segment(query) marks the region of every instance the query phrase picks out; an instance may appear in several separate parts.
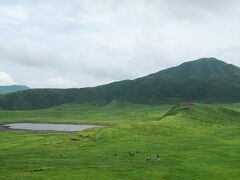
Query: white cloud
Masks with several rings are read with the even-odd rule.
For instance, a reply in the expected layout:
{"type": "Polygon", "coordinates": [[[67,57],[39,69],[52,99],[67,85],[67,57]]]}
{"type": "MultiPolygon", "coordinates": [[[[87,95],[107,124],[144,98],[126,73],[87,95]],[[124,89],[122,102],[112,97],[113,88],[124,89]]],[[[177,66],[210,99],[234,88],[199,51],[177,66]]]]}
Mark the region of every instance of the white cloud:
{"type": "Polygon", "coordinates": [[[14,82],[11,76],[8,74],[2,71],[0,71],[0,85],[9,85],[14,84],[14,82]]]}
{"type": "Polygon", "coordinates": [[[59,87],[64,88],[77,87],[78,85],[78,83],[74,81],[60,77],[53,77],[48,79],[48,84],[53,87],[59,87]]]}
{"type": "Polygon", "coordinates": [[[35,88],[75,88],[79,87],[79,83],[72,80],[61,77],[52,77],[50,78],[45,81],[29,81],[28,84],[30,87],[35,88]]]}
{"type": "Polygon", "coordinates": [[[0,25],[5,26],[12,25],[16,25],[20,24],[24,22],[29,18],[30,14],[30,9],[25,6],[19,4],[5,5],[1,5],[0,3],[0,25]]]}

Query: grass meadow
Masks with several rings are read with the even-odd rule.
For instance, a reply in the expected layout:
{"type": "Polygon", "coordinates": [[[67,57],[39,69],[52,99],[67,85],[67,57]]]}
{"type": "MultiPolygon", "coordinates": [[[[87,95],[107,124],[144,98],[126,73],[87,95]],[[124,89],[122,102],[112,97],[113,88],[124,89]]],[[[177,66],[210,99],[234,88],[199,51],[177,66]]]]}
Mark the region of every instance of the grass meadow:
{"type": "Polygon", "coordinates": [[[40,132],[0,129],[0,179],[16,179],[20,180],[31,179],[105,179],[182,179],[200,179],[233,180],[240,179],[240,104],[216,104],[208,105],[195,103],[186,108],[182,105],[162,105],[156,106],[132,104],[115,101],[108,105],[101,106],[86,104],[68,104],[43,110],[25,111],[6,111],[0,110],[0,124],[19,122],[69,123],[88,124],[102,124],[106,126],[72,133],[54,132],[40,132]]]}

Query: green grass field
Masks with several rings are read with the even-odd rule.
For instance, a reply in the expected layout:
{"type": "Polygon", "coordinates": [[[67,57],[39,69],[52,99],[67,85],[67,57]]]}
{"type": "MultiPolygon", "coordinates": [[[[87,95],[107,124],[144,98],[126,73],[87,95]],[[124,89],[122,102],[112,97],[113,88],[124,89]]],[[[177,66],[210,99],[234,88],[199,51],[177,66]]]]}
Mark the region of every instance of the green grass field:
{"type": "Polygon", "coordinates": [[[159,106],[137,105],[115,101],[108,105],[102,106],[69,104],[44,110],[26,111],[0,111],[0,124],[15,122],[35,122],[104,124],[108,126],[72,133],[40,132],[5,130],[0,130],[0,179],[57,179],[148,179],[200,179],[233,180],[240,179],[240,104],[219,104],[211,105],[195,104],[191,105],[189,111],[181,105],[163,105],[159,106]]]}

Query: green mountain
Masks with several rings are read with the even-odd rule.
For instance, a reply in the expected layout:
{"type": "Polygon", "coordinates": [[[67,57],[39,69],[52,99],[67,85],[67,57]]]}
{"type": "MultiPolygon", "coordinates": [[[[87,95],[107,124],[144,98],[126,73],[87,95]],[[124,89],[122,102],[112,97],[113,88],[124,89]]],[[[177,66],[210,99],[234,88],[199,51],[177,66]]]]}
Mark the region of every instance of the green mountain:
{"type": "Polygon", "coordinates": [[[8,86],[0,86],[0,94],[5,94],[21,91],[30,89],[26,86],[20,85],[10,85],[8,86]]]}
{"type": "Polygon", "coordinates": [[[163,103],[173,103],[186,101],[203,102],[222,102],[240,102],[240,68],[238,67],[213,58],[203,58],[198,60],[187,62],[175,67],[164,70],[144,77],[133,80],[127,80],[108,84],[91,88],[71,89],[37,89],[9,94],[0,97],[0,107],[4,109],[37,109],[50,107],[66,103],[92,103],[100,105],[107,104],[115,100],[125,101],[133,103],[158,104],[163,103]]]}

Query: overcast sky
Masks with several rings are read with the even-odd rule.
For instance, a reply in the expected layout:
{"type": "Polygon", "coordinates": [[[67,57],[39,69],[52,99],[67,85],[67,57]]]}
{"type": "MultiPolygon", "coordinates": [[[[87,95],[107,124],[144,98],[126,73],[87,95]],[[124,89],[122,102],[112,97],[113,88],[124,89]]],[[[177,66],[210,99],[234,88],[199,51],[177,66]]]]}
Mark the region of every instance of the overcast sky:
{"type": "Polygon", "coordinates": [[[132,79],[170,67],[175,66],[183,62],[204,57],[214,57],[236,65],[240,66],[240,0],[127,0],[0,0],[0,84],[23,84],[34,88],[50,87],[63,88],[93,86],[124,79],[132,79]]]}

